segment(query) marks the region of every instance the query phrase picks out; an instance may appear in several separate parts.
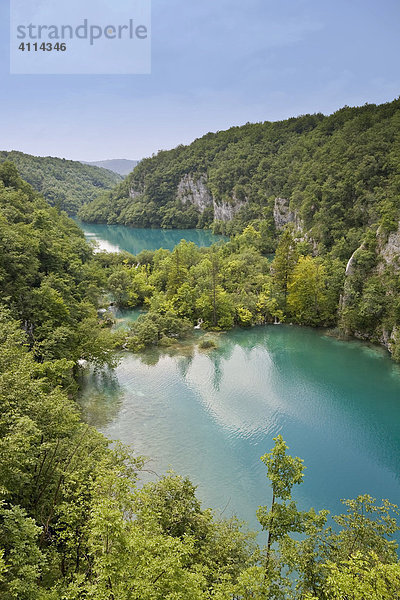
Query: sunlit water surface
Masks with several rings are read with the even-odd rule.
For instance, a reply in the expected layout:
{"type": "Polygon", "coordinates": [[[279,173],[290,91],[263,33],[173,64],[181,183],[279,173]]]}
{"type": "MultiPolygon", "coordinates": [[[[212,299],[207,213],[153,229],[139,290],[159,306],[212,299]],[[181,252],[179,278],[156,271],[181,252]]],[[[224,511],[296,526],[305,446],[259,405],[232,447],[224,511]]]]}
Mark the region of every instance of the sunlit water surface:
{"type": "Polygon", "coordinates": [[[121,225],[111,225],[86,223],[74,218],[74,221],[82,228],[88,241],[95,242],[99,250],[105,250],[109,252],[117,252],[123,250],[127,251],[135,255],[144,250],[154,250],[161,248],[171,250],[183,239],[193,242],[197,245],[207,247],[214,243],[227,240],[228,238],[221,236],[213,235],[211,231],[195,229],[184,230],[176,229],[172,230],[162,229],[144,229],[129,227],[121,225]]]}
{"type": "Polygon", "coordinates": [[[205,352],[193,345],[183,350],[183,355],[149,352],[141,357],[124,352],[119,368],[106,376],[89,375],[84,379],[81,401],[85,417],[109,437],[132,445],[136,452],[150,457],[149,468],[160,474],[170,468],[191,478],[198,486],[198,493],[205,503],[227,516],[234,513],[256,527],[256,506],[270,502],[270,492],[260,457],[273,446],[273,436],[281,433],[290,446],[290,452],[303,458],[307,467],[304,483],[296,487],[295,495],[301,507],[329,508],[333,511],[340,510],[339,498],[349,498],[367,492],[379,498],[385,497],[400,503],[400,367],[392,362],[385,351],[357,342],[342,342],[314,330],[287,326],[268,326],[243,330],[237,330],[218,336],[216,350],[205,352]]]}

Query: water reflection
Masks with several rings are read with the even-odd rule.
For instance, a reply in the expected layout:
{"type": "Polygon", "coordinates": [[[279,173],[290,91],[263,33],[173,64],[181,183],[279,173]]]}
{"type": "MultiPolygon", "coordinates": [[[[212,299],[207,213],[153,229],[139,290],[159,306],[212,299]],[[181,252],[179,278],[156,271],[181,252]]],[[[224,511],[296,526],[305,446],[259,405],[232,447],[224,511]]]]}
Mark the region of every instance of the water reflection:
{"type": "Polygon", "coordinates": [[[199,336],[166,352],[152,351],[139,356],[126,353],[114,375],[105,379],[87,378],[82,399],[86,416],[110,437],[132,444],[137,452],[152,457],[154,469],[161,473],[171,466],[180,473],[189,475],[199,487],[199,493],[208,505],[221,510],[229,503],[225,514],[234,512],[256,526],[255,511],[258,505],[269,501],[270,494],[260,456],[272,446],[272,438],[279,432],[287,439],[294,454],[304,457],[307,468],[305,483],[295,491],[301,506],[340,510],[339,499],[367,492],[377,497],[387,497],[395,502],[400,500],[400,370],[384,353],[357,342],[340,342],[317,331],[287,326],[272,326],[234,331],[216,336],[218,348],[208,351],[198,350],[199,336]]]}
{"type": "Polygon", "coordinates": [[[135,255],[144,250],[154,250],[161,248],[172,250],[182,239],[193,242],[199,246],[209,246],[214,243],[229,240],[226,237],[214,235],[208,230],[200,230],[192,229],[188,230],[142,229],[118,225],[95,224],[82,222],[75,218],[76,223],[82,228],[85,233],[87,239],[97,243],[99,249],[114,252],[125,250],[135,255]]]}
{"type": "Polygon", "coordinates": [[[102,372],[94,371],[89,371],[81,378],[80,404],[83,419],[88,423],[98,429],[103,429],[117,418],[123,403],[124,391],[120,384],[117,376],[115,372],[110,370],[106,370],[102,372]]]}

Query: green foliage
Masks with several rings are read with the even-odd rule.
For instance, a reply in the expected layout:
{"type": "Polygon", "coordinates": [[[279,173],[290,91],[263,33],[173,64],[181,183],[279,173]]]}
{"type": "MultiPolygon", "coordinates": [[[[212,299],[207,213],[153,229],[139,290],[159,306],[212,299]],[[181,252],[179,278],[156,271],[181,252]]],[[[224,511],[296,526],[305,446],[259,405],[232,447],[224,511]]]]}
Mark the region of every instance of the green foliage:
{"type": "Polygon", "coordinates": [[[292,279],[289,285],[288,291],[289,291],[287,303],[290,312],[299,323],[307,325],[317,325],[322,322],[326,322],[330,315],[330,308],[328,302],[328,295],[327,274],[325,269],[320,260],[307,256],[301,256],[293,269],[292,279]]]}
{"type": "Polygon", "coordinates": [[[191,328],[191,323],[187,320],[179,317],[168,309],[164,314],[151,311],[146,314],[139,317],[137,321],[132,324],[130,333],[127,339],[126,346],[129,350],[136,352],[150,346],[155,346],[159,345],[168,346],[179,338],[185,337],[191,328]]]}
{"type": "MultiPolygon", "coordinates": [[[[355,600],[395,600],[400,597],[400,564],[382,564],[373,552],[366,558],[360,553],[354,553],[350,558],[346,560],[340,565],[333,563],[327,563],[328,575],[326,583],[325,596],[327,600],[344,600],[348,598],[355,600]]],[[[312,600],[310,595],[307,600],[312,600]]]]}
{"type": "MultiPolygon", "coordinates": [[[[236,519],[220,520],[201,505],[191,480],[172,473],[144,486],[137,486],[144,460],[118,444],[111,445],[100,433],[82,422],[74,397],[77,362],[84,359],[97,368],[114,364],[117,337],[101,326],[96,313],[98,298],[108,288],[122,306],[144,305],[149,311],[134,323],[125,344],[136,351],[152,345],[169,345],[188,333],[197,321],[212,330],[289,319],[314,325],[334,322],[343,284],[344,261],[341,257],[353,233],[330,252],[314,258],[306,242],[297,240],[291,228],[284,230],[273,263],[265,256],[267,220],[243,228],[226,244],[202,249],[183,241],[172,252],[160,250],[133,257],[127,254],[94,256],[79,229],[65,216],[47,205],[20,176],[12,163],[0,164],[0,281],[3,303],[0,315],[0,596],[6,600],[232,600],[394,600],[400,596],[400,572],[396,542],[398,508],[385,499],[380,504],[368,495],[344,501],[345,513],[332,517],[333,526],[328,524],[328,511],[299,511],[291,491],[303,481],[304,461],[287,453],[288,447],[280,434],[273,449],[262,457],[272,489],[272,505],[259,507],[257,517],[268,536],[265,549],[257,546],[252,535],[236,519]]],[[[391,216],[387,210],[386,230],[367,232],[346,281],[341,318],[349,329],[359,327],[376,334],[380,326],[393,327],[400,321],[399,278],[395,265],[380,264],[381,233],[388,234],[391,216]]],[[[216,195],[225,200],[237,167],[227,160],[226,169],[210,177],[216,195]]],[[[291,120],[291,135],[295,137],[326,123],[322,117],[291,120]]],[[[377,160],[363,159],[358,175],[377,177],[377,160]]],[[[169,184],[175,180],[172,171],[168,180],[152,180],[168,204],[169,184]]],[[[242,199],[247,192],[246,181],[236,182],[235,194],[242,199]]],[[[318,221],[321,238],[329,245],[323,219],[318,221]]],[[[329,197],[332,183],[328,178],[323,192],[329,197]]],[[[399,352],[400,342],[395,338],[395,352],[399,352]]],[[[395,164],[395,157],[390,155],[387,164],[395,164]]],[[[346,110],[340,120],[348,121],[346,110]]]]}
{"type": "Polygon", "coordinates": [[[340,313],[340,325],[346,334],[355,335],[379,343],[392,337],[391,347],[393,356],[396,360],[400,360],[396,340],[396,333],[400,324],[400,312],[399,308],[400,284],[399,266],[395,253],[390,261],[382,259],[382,250],[388,240],[388,234],[379,229],[377,233],[371,232],[365,236],[363,243],[353,256],[344,287],[342,307],[340,313]]]}
{"type": "Polygon", "coordinates": [[[312,509],[306,512],[299,511],[292,497],[292,487],[302,482],[304,466],[301,459],[287,455],[287,446],[281,436],[276,436],[273,450],[261,458],[267,469],[273,492],[271,508],[260,507],[257,514],[261,524],[269,533],[265,555],[264,575],[252,568],[250,578],[241,576],[237,590],[244,598],[310,600],[347,600],[352,597],[358,600],[398,598],[400,566],[396,552],[397,545],[391,538],[399,529],[396,519],[399,511],[396,506],[384,499],[379,507],[374,499],[367,495],[351,500],[342,500],[347,510],[345,514],[334,516],[335,527],[327,526],[328,511],[324,510],[317,513],[312,509]],[[303,536],[291,537],[294,532],[303,536]]]}
{"type": "Polygon", "coordinates": [[[217,346],[216,342],[212,340],[208,339],[204,339],[200,341],[199,346],[200,349],[215,349],[217,346]]]}
{"type": "Polygon", "coordinates": [[[263,551],[256,546],[253,534],[246,531],[236,519],[217,520],[209,509],[203,508],[189,479],[170,473],[155,482],[136,487],[143,461],[116,443],[111,451],[108,441],[99,433],[81,422],[74,402],[50,379],[45,378],[42,365],[38,365],[22,331],[8,313],[4,313],[0,327],[0,489],[3,500],[0,510],[0,594],[6,600],[84,600],[177,600],[290,599],[345,600],[349,590],[353,590],[357,599],[376,598],[395,598],[398,592],[399,572],[395,544],[389,539],[398,529],[395,519],[397,508],[385,500],[379,506],[369,495],[345,502],[347,513],[335,517],[336,528],[325,527],[327,512],[299,512],[291,496],[292,487],[302,481],[304,466],[302,460],[287,455],[287,446],[279,435],[273,450],[262,458],[267,467],[273,493],[272,509],[261,507],[258,512],[260,522],[269,533],[271,541],[263,551]],[[302,540],[290,536],[296,532],[302,533],[302,540]]]}
{"type": "Polygon", "coordinates": [[[287,298],[290,285],[298,259],[298,251],[296,242],[293,233],[290,228],[286,228],[281,236],[271,268],[273,275],[273,282],[276,290],[280,308],[285,312],[287,308],[287,298]]]}
{"type": "Polygon", "coordinates": [[[287,229],[284,233],[275,258],[272,262],[260,252],[260,232],[253,227],[247,227],[243,234],[233,237],[229,243],[215,245],[209,248],[198,248],[192,243],[181,241],[172,252],[164,250],[139,255],[129,262],[122,255],[117,263],[105,263],[102,256],[100,260],[108,277],[108,286],[118,306],[141,306],[148,310],[147,315],[141,316],[133,326],[126,343],[128,349],[135,351],[154,345],[169,346],[178,338],[185,337],[191,328],[199,323],[203,329],[216,330],[226,330],[235,325],[245,327],[290,319],[302,324],[323,325],[335,323],[344,276],[344,263],[330,257],[316,259],[308,256],[299,255],[298,246],[303,247],[295,239],[291,230],[287,229]]]}
{"type": "Polygon", "coordinates": [[[3,550],[3,559],[5,564],[3,578],[0,582],[0,589],[1,597],[5,600],[34,600],[38,597],[39,591],[38,579],[44,564],[44,556],[38,545],[38,541],[41,530],[32,518],[28,518],[25,511],[17,505],[10,508],[0,508],[0,537],[3,550]]]}
{"type": "Polygon", "coordinates": [[[64,214],[49,206],[27,183],[21,180],[13,164],[5,162],[0,167],[0,281],[3,302],[10,308],[14,317],[20,320],[37,359],[41,362],[52,360],[65,361],[64,368],[70,360],[74,366],[81,359],[91,360],[100,365],[114,362],[113,354],[114,342],[109,332],[99,327],[97,316],[97,304],[104,282],[104,274],[93,259],[93,254],[80,229],[64,214]]]}
{"type": "Polygon", "coordinates": [[[28,182],[36,191],[40,192],[50,205],[71,215],[76,214],[79,208],[85,203],[94,199],[101,191],[110,189],[121,181],[122,177],[111,171],[105,169],[83,164],[79,162],[51,157],[41,157],[33,156],[14,151],[8,152],[0,150],[0,164],[8,161],[15,165],[24,180],[28,182]]]}
{"type": "MultiPolygon", "coordinates": [[[[211,227],[214,232],[233,236],[228,252],[218,256],[218,266],[211,254],[197,266],[197,280],[193,285],[193,264],[180,269],[178,257],[169,262],[170,273],[160,273],[153,285],[173,296],[175,312],[195,322],[201,318],[205,328],[226,329],[233,325],[248,326],[260,323],[291,321],[304,325],[338,327],[340,331],[386,345],[399,361],[400,297],[399,261],[395,257],[387,265],[380,254],[390,235],[398,229],[400,217],[399,143],[400,103],[398,99],[390,103],[352,108],[346,107],[329,116],[307,115],[280,122],[251,124],[204,136],[189,145],[162,152],[141,162],[117,188],[83,207],[80,214],[84,220],[135,225],[141,227],[211,227]],[[189,177],[195,186],[201,182],[208,190],[204,200],[207,205],[203,213],[190,200],[190,193],[181,191],[189,177]],[[253,265],[265,275],[262,257],[276,250],[270,276],[256,282],[253,274],[245,275],[253,265]],[[222,204],[234,209],[229,221],[215,220],[214,207],[222,204]],[[345,282],[344,268],[354,252],[353,267],[345,282]],[[276,198],[283,199],[283,214],[276,203],[276,198]],[[167,289],[160,277],[170,279],[167,289]],[[204,281],[201,293],[197,281],[204,281]]],[[[136,302],[135,295],[128,290],[121,301],[136,302]]]]}

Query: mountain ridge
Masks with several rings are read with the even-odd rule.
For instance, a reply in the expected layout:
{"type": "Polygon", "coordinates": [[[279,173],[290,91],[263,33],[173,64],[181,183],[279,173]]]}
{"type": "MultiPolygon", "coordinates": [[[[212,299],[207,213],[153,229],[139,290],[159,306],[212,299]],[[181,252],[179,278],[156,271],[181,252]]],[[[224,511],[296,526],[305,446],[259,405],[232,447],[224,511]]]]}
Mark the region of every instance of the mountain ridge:
{"type": "Polygon", "coordinates": [[[17,168],[22,178],[30,184],[34,189],[42,194],[51,206],[55,206],[73,216],[84,203],[94,199],[102,191],[110,190],[124,178],[112,171],[89,165],[85,165],[78,161],[74,161],[63,158],[47,156],[35,156],[14,150],[12,151],[0,151],[0,164],[6,161],[12,162],[17,168]]]}
{"type": "Polygon", "coordinates": [[[87,162],[89,161],[79,161],[83,164],[92,166],[96,166],[100,168],[104,168],[124,176],[128,175],[135,167],[139,162],[139,160],[119,159],[107,159],[105,160],[87,162]]]}

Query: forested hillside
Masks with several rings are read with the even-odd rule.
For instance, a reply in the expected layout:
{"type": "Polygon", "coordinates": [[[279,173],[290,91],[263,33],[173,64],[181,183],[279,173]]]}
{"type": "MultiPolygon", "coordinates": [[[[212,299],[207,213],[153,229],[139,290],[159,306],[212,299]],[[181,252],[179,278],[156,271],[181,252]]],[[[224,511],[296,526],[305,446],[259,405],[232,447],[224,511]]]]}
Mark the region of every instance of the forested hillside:
{"type": "Polygon", "coordinates": [[[7,161],[14,163],[23,179],[32,185],[32,187],[44,196],[51,206],[55,206],[71,215],[75,214],[83,204],[93,199],[102,191],[111,189],[122,180],[121,176],[114,172],[73,161],[52,157],[38,157],[15,151],[8,152],[0,150],[0,163],[7,161]]]}
{"type": "Polygon", "coordinates": [[[102,271],[94,263],[91,249],[87,244],[81,230],[64,214],[49,206],[44,199],[20,178],[14,164],[6,161],[0,167],[0,273],[2,303],[10,310],[13,318],[21,322],[34,357],[43,365],[49,360],[56,371],[68,375],[81,358],[103,365],[113,360],[108,332],[97,327],[97,304],[104,283],[102,271]]]}
{"type": "MultiPolygon", "coordinates": [[[[182,146],[142,161],[128,178],[112,192],[105,194],[82,208],[80,214],[83,219],[140,226],[187,227],[211,225],[214,231],[239,236],[226,248],[205,257],[176,258],[180,271],[177,282],[169,283],[177,267],[156,256],[146,266],[149,287],[137,296],[128,290],[135,289],[138,272],[127,274],[121,286],[130,306],[145,301],[150,306],[157,306],[159,294],[165,294],[173,309],[189,320],[200,319],[210,326],[250,325],[277,319],[311,325],[329,325],[346,335],[353,335],[385,345],[397,360],[400,356],[400,99],[380,106],[368,105],[358,108],[344,108],[330,116],[310,115],[275,123],[250,124],[203,137],[187,147],[182,146]],[[276,258],[269,268],[264,256],[276,250],[276,258]],[[208,283],[204,291],[204,277],[208,283]]],[[[188,256],[188,251],[182,248],[182,257],[188,256]]]]}
{"type": "MultiPolygon", "coordinates": [[[[220,318],[222,326],[230,326],[232,315],[239,314],[246,326],[251,311],[240,308],[232,314],[228,299],[240,293],[251,298],[259,285],[267,284],[256,310],[268,320],[279,308],[268,296],[269,287],[279,285],[280,301],[290,303],[291,292],[303,299],[302,277],[292,289],[286,287],[285,269],[303,256],[303,267],[337,282],[336,268],[324,275],[323,267],[294,242],[289,230],[283,235],[274,263],[275,280],[268,283],[268,261],[259,254],[260,234],[251,226],[228,245],[201,250],[183,242],[173,254],[163,250],[139,256],[94,254],[78,227],[62,213],[53,208],[19,176],[13,163],[0,164],[0,400],[0,597],[5,600],[299,600],[333,600],[398,598],[400,594],[400,568],[393,536],[397,531],[397,508],[386,500],[378,503],[367,495],[345,502],[345,513],[331,518],[327,511],[299,510],[293,496],[293,488],[302,482],[305,466],[299,458],[290,456],[281,435],[275,438],[275,447],[262,457],[273,493],[256,512],[267,539],[265,547],[258,547],[253,536],[236,519],[220,520],[200,505],[195,488],[188,479],[172,473],[142,487],[139,483],[144,461],[116,443],[111,449],[109,441],[93,428],[83,423],[75,400],[78,365],[83,358],[99,368],[116,363],[115,348],[122,338],[103,326],[96,309],[104,291],[112,290],[120,303],[136,304],[151,296],[154,310],[168,333],[171,321],[168,311],[181,293],[176,305],[182,312],[193,307],[208,311],[210,327],[220,318]],[[203,282],[205,293],[199,300],[183,294],[182,278],[196,277],[203,282]],[[230,268],[221,281],[221,260],[230,268]],[[230,285],[229,294],[219,288],[230,285]]],[[[332,298],[318,297],[327,310],[338,300],[332,289],[332,298]]],[[[138,345],[144,324],[132,332],[131,344],[138,345]]],[[[178,324],[195,316],[171,315],[178,324]]]]}
{"type": "Polygon", "coordinates": [[[287,215],[314,240],[320,254],[333,248],[343,258],[348,258],[358,246],[364,231],[383,217],[395,218],[399,215],[400,121],[400,99],[380,106],[368,105],[357,108],[344,108],[329,116],[307,115],[279,122],[251,124],[204,136],[188,146],[181,146],[141,161],[129,177],[111,193],[106,193],[82,209],[80,215],[83,220],[127,224],[143,227],[203,227],[213,223],[214,230],[239,234],[247,224],[262,221],[273,236],[279,226],[274,211],[276,198],[286,199],[288,206],[287,215]]]}

